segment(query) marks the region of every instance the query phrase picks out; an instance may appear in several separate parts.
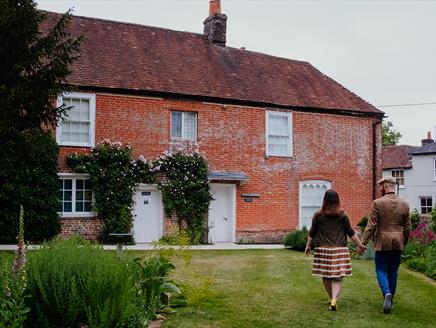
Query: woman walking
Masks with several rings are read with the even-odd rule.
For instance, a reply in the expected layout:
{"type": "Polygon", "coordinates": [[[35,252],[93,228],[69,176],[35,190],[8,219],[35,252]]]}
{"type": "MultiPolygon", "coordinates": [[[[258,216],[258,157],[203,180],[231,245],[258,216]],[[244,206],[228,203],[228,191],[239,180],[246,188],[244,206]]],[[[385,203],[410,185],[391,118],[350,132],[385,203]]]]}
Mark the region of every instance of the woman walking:
{"type": "Polygon", "coordinates": [[[311,245],[313,238],[315,245],[312,274],[317,276],[321,276],[325,289],[329,296],[330,301],[329,305],[329,309],[333,311],[337,311],[337,303],[343,284],[343,277],[352,275],[350,255],[347,245],[347,236],[351,238],[357,245],[359,251],[363,251],[367,248],[361,242],[351,227],[349,218],[340,205],[340,199],[338,193],[334,190],[326,190],[324,197],[322,208],[314,214],[310,231],[307,240],[305,251],[307,257],[310,253],[311,245]]]}

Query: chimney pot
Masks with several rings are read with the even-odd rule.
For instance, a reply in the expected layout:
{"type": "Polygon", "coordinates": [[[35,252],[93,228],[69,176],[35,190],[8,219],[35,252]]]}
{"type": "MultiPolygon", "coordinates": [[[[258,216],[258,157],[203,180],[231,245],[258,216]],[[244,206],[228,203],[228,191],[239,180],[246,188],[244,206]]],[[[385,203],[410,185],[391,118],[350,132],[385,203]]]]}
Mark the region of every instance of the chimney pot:
{"type": "Polygon", "coordinates": [[[434,140],[432,138],[431,132],[429,132],[431,131],[427,132],[427,137],[426,139],[422,139],[421,141],[421,145],[424,146],[425,146],[434,142],[434,140]]]}
{"type": "Polygon", "coordinates": [[[209,18],[211,15],[212,17],[215,11],[215,2],[214,0],[210,0],[209,3],[209,18]]]}
{"type": "Polygon", "coordinates": [[[214,3],[214,13],[217,14],[221,14],[221,1],[219,0],[215,0],[214,3]]]}

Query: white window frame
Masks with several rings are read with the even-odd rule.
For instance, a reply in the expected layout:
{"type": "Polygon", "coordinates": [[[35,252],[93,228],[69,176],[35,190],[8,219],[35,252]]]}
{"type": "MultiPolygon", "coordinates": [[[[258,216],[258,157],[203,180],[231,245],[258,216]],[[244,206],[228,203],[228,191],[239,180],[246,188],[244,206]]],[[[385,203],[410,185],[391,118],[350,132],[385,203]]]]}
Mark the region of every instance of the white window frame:
{"type": "Polygon", "coordinates": [[[266,134],[266,156],[269,157],[292,157],[293,155],[293,129],[292,116],[292,112],[266,111],[266,130],[265,128],[266,134]],[[281,155],[271,154],[269,148],[269,123],[270,117],[269,119],[269,115],[284,116],[288,118],[289,130],[289,134],[288,139],[289,137],[287,148],[287,152],[285,155],[281,155]]]}
{"type": "Polygon", "coordinates": [[[198,113],[194,111],[173,110],[170,111],[170,139],[174,141],[182,141],[186,140],[189,141],[197,141],[198,139],[198,113]],[[185,130],[184,124],[185,126],[185,117],[188,113],[191,114],[195,114],[196,121],[195,122],[195,137],[193,138],[187,138],[183,137],[184,135],[185,130]],[[172,133],[172,113],[180,113],[182,114],[181,133],[181,137],[174,137],[171,135],[172,133]]]}
{"type": "MultiPolygon", "coordinates": [[[[429,214],[432,210],[434,206],[434,197],[432,196],[419,196],[419,213],[422,214],[429,214]],[[421,202],[422,198],[432,199],[431,200],[431,202],[430,211],[426,213],[422,213],[423,206],[422,206],[421,202]]],[[[425,208],[427,208],[430,206],[425,206],[425,208]]]]}
{"type": "Polygon", "coordinates": [[[77,98],[90,100],[89,101],[90,128],[89,135],[89,142],[62,142],[62,122],[60,122],[56,129],[56,140],[59,146],[65,146],[91,147],[95,147],[95,127],[96,105],[96,95],[89,93],[77,93],[74,92],[70,93],[66,93],[58,97],[57,102],[58,107],[63,104],[63,98],[77,98]]]}
{"type": "MultiPolygon", "coordinates": [[[[58,173],[58,179],[69,179],[73,180],[72,187],[72,212],[58,212],[59,215],[63,218],[76,218],[74,217],[82,218],[95,217],[96,213],[92,211],[88,212],[77,212],[75,211],[76,201],[76,185],[75,181],[78,179],[88,179],[89,181],[89,174],[62,173],[58,173]]],[[[92,203],[94,203],[94,193],[92,190],[92,203]]]]}
{"type": "Polygon", "coordinates": [[[404,189],[405,187],[405,181],[404,170],[402,169],[392,169],[391,172],[391,176],[395,177],[395,178],[400,189],[404,189]],[[402,177],[401,177],[403,181],[403,184],[398,183],[398,182],[400,178],[395,175],[394,176],[394,172],[402,172],[402,177]]]}
{"type": "Polygon", "coordinates": [[[436,181],[436,158],[433,158],[433,180],[431,181],[436,181]]]}
{"type": "MultiPolygon", "coordinates": [[[[317,186],[317,185],[321,186],[325,185],[327,189],[326,190],[326,191],[332,188],[332,182],[328,180],[301,180],[299,184],[299,218],[298,225],[299,229],[303,229],[302,215],[303,209],[302,199],[303,193],[303,186],[305,185],[309,186],[312,185],[317,186]]],[[[319,207],[320,209],[322,206],[322,200],[321,203],[319,207]]],[[[310,226],[306,228],[310,231],[310,226]]]]}

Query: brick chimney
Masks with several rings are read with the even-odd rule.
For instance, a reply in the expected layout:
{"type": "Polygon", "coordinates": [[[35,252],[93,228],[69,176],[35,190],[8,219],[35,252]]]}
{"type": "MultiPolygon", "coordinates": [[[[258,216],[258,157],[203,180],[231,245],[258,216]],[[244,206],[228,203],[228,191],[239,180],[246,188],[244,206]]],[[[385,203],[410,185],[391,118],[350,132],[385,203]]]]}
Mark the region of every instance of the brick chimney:
{"type": "Polygon", "coordinates": [[[421,142],[422,146],[425,146],[434,142],[434,139],[433,141],[432,136],[430,130],[428,133],[427,131],[427,139],[422,139],[421,142]]]}
{"type": "Polygon", "coordinates": [[[221,13],[221,0],[210,0],[209,3],[209,17],[205,19],[204,23],[204,33],[212,43],[222,46],[225,46],[226,42],[226,28],[227,16],[221,13]]]}

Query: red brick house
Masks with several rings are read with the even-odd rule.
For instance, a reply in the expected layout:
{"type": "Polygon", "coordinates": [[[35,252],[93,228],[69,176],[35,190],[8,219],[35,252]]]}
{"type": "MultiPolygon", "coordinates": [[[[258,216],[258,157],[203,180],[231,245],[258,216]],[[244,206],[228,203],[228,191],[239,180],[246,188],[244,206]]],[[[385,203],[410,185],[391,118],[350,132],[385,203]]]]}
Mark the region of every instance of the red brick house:
{"type": "MultiPolygon", "coordinates": [[[[375,181],[381,174],[381,121],[383,113],[306,62],[281,58],[227,46],[225,37],[227,16],[216,9],[212,0],[210,15],[205,21],[204,35],[85,17],[74,17],[70,26],[73,35],[84,35],[80,60],[74,64],[74,72],[66,82],[79,88],[77,93],[65,95],[60,101],[74,105],[68,120],[58,127],[56,133],[61,149],[59,161],[62,198],[63,235],[79,233],[94,239],[101,229],[101,222],[91,211],[92,194],[86,176],[73,174],[65,164],[67,154],[86,151],[104,139],[126,143],[132,147],[135,157],[155,158],[182,140],[194,141],[209,163],[211,189],[215,198],[209,211],[210,241],[246,242],[277,241],[290,230],[309,225],[313,211],[320,206],[324,190],[331,187],[337,189],[354,225],[363,216],[375,195],[375,181]]],[[[134,235],[137,242],[147,242],[161,237],[169,220],[164,217],[160,195],[155,186],[141,185],[136,192],[134,235]]],[[[60,16],[50,13],[46,23],[51,23],[60,16]]]]}

